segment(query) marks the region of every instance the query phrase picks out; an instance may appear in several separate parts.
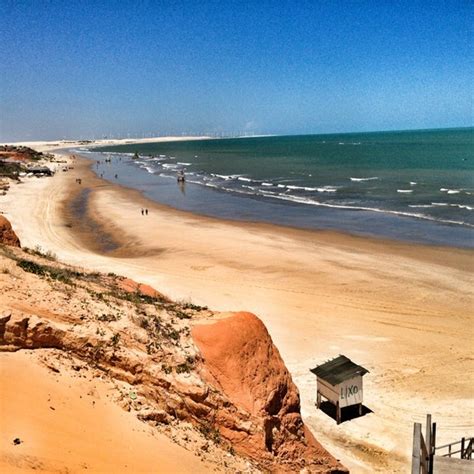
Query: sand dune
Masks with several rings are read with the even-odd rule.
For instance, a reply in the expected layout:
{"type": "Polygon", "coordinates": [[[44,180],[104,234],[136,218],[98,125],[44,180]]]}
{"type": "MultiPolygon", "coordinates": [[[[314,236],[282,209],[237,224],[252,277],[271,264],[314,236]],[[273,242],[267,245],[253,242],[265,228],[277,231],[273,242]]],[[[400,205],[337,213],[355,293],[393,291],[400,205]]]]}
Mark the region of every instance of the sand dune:
{"type": "Polygon", "coordinates": [[[49,152],[64,148],[96,146],[108,146],[130,144],[165,142],[168,141],[176,141],[209,139],[212,137],[204,136],[167,136],[165,137],[141,138],[102,139],[86,140],[77,140],[37,141],[25,141],[12,143],[10,142],[0,144],[1,145],[6,145],[25,146],[33,148],[38,151],[43,152],[49,152]]]}
{"type": "Polygon", "coordinates": [[[160,472],[164,473],[175,472],[179,464],[179,472],[208,473],[216,467],[202,462],[199,458],[139,421],[133,414],[123,411],[112,399],[113,387],[110,383],[94,377],[84,377],[62,365],[59,372],[50,371],[41,360],[54,359],[54,350],[38,351],[25,351],[1,354],[0,378],[9,382],[3,384],[0,411],[1,422],[0,439],[0,471],[6,473],[34,471],[45,472],[160,472]],[[14,438],[20,438],[21,444],[13,445],[14,438]],[[107,425],[107,432],[102,428],[107,425]]]}

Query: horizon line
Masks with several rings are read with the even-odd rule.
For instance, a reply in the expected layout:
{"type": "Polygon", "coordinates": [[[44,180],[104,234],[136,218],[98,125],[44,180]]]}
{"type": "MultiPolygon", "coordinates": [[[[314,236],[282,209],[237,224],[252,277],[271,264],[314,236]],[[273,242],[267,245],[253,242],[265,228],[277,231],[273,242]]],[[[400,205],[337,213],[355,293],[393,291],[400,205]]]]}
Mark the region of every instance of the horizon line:
{"type": "Polygon", "coordinates": [[[255,133],[253,134],[230,132],[184,133],[186,132],[158,134],[156,135],[143,133],[142,135],[123,137],[114,136],[114,134],[104,135],[99,138],[86,138],[84,137],[78,138],[44,139],[31,139],[8,141],[0,141],[1,145],[20,143],[46,142],[85,141],[124,140],[146,140],[170,138],[201,138],[202,140],[211,139],[227,139],[250,138],[282,137],[299,136],[336,135],[390,133],[417,132],[432,131],[474,129],[474,124],[467,126],[441,127],[418,128],[390,129],[363,131],[322,132],[296,133],[255,133]]]}

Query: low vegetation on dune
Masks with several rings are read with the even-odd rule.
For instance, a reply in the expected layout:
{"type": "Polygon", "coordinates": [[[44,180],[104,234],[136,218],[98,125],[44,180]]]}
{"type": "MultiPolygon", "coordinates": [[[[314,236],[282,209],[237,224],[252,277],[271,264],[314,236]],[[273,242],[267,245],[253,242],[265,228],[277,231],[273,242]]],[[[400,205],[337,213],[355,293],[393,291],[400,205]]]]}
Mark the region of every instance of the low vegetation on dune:
{"type": "Polygon", "coordinates": [[[0,161],[0,177],[5,178],[9,178],[14,180],[18,180],[19,178],[19,173],[23,171],[24,167],[19,163],[9,163],[2,161],[0,161]]]}

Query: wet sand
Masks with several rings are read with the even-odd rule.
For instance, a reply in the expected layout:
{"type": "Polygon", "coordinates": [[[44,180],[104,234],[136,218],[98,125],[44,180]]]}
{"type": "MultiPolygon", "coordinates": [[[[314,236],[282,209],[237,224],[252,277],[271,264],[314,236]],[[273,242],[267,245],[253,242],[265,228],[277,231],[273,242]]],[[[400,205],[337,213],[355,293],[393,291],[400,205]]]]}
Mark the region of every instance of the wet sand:
{"type": "Polygon", "coordinates": [[[473,385],[473,301],[472,286],[473,252],[454,248],[425,246],[350,236],[334,232],[297,230],[262,224],[232,222],[193,215],[153,203],[136,192],[103,182],[90,171],[90,163],[77,160],[74,170],[46,179],[33,179],[12,188],[6,197],[0,197],[0,208],[11,221],[23,245],[53,251],[61,260],[91,269],[121,274],[151,285],[175,299],[185,299],[220,310],[248,310],[256,312],[266,325],[301,393],[303,415],[319,441],[354,472],[406,472],[410,456],[413,421],[422,421],[428,412],[438,424],[438,442],[450,442],[471,434],[474,428],[473,385]],[[373,413],[336,425],[334,420],[314,407],[316,382],[309,369],[340,353],[371,370],[364,378],[364,403],[373,413]],[[149,216],[141,216],[141,207],[149,208],[149,216]],[[77,176],[82,178],[82,186],[74,182],[77,176]]]}

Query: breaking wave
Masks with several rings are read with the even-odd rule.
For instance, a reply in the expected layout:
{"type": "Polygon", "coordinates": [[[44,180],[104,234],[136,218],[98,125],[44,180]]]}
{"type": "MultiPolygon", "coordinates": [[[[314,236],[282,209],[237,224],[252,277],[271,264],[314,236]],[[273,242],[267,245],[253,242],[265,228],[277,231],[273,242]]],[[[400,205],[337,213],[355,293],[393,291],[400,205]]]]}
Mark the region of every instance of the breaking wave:
{"type": "MultiPolygon", "coordinates": [[[[305,205],[353,211],[365,211],[436,222],[446,224],[466,226],[472,228],[473,224],[464,221],[468,215],[465,211],[472,211],[474,207],[469,201],[453,203],[442,201],[459,198],[446,195],[471,194],[464,188],[434,187],[430,203],[421,194],[419,203],[406,204],[406,198],[394,198],[394,192],[409,195],[416,191],[417,182],[406,179],[405,184],[398,183],[399,189],[391,185],[389,180],[377,176],[355,177],[339,177],[332,185],[324,184],[322,176],[320,184],[317,175],[309,181],[306,173],[292,173],[278,177],[257,178],[242,174],[205,173],[193,167],[193,163],[182,161],[173,161],[179,158],[162,155],[156,156],[140,156],[138,160],[126,160],[127,163],[132,163],[152,174],[167,178],[176,179],[176,171],[185,167],[192,167],[186,174],[188,183],[203,186],[227,193],[285,201],[305,205]],[[348,180],[355,183],[380,180],[380,184],[363,187],[348,186],[348,180]],[[446,197],[436,201],[436,194],[440,196],[439,191],[446,197]],[[433,209],[445,207],[445,211],[433,209]]],[[[124,157],[130,157],[134,154],[116,153],[124,157]]],[[[110,153],[101,156],[117,155],[110,153]]]]}
{"type": "Polygon", "coordinates": [[[379,177],[374,177],[360,178],[350,177],[350,180],[356,182],[370,181],[375,180],[379,180],[379,177]]]}

